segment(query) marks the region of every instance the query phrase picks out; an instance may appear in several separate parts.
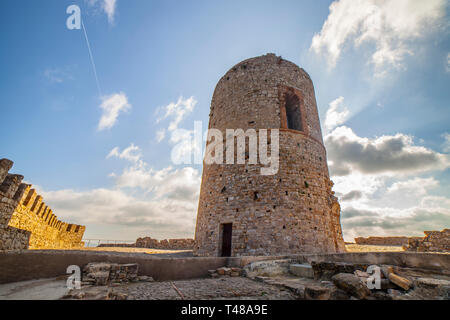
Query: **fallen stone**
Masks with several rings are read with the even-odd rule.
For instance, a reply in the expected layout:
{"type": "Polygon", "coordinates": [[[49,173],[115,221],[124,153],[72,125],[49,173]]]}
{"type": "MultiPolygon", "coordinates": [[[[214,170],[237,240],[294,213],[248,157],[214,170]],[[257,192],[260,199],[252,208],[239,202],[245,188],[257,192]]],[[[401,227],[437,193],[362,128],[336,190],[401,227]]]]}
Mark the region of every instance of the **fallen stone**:
{"type": "Polygon", "coordinates": [[[299,299],[305,299],[305,292],[306,288],[305,285],[304,285],[297,283],[291,283],[287,282],[289,283],[281,283],[281,286],[289,290],[298,296],[299,299]]]}
{"type": "Polygon", "coordinates": [[[329,300],[330,298],[330,289],[322,286],[315,285],[305,286],[305,299],[312,300],[329,300]]]}
{"type": "Polygon", "coordinates": [[[314,279],[318,280],[319,279],[329,280],[335,275],[341,273],[353,273],[357,270],[366,271],[368,266],[367,264],[356,264],[340,262],[327,262],[325,261],[319,262],[311,261],[311,265],[314,271],[314,279]]]}
{"type": "Polygon", "coordinates": [[[256,276],[255,275],[254,280],[261,282],[263,282],[271,278],[267,277],[261,276],[256,276]]]}
{"type": "Polygon", "coordinates": [[[415,286],[419,288],[429,289],[433,290],[434,289],[438,289],[443,286],[450,286],[450,281],[446,280],[437,279],[431,278],[419,278],[415,280],[415,286]]]}
{"type": "Polygon", "coordinates": [[[381,289],[384,290],[391,289],[395,289],[396,287],[393,283],[389,282],[391,281],[387,279],[381,279],[380,281],[381,289]]]}
{"type": "Polygon", "coordinates": [[[243,273],[248,277],[253,278],[256,276],[269,276],[273,277],[277,276],[288,275],[289,273],[289,268],[290,264],[294,263],[295,261],[291,259],[282,259],[278,260],[272,260],[258,261],[251,263],[247,265],[243,268],[243,273]]]}
{"type": "Polygon", "coordinates": [[[231,268],[223,267],[217,269],[217,273],[220,275],[230,275],[231,272],[231,268]]]}
{"type": "Polygon", "coordinates": [[[109,271],[95,271],[97,272],[92,272],[87,274],[83,281],[90,281],[87,279],[92,279],[96,282],[93,283],[98,286],[102,286],[107,284],[109,279],[109,271]]]}
{"type": "Polygon", "coordinates": [[[83,267],[83,273],[82,280],[85,282],[90,282],[98,286],[102,286],[112,282],[123,282],[136,281],[137,278],[138,266],[137,264],[125,264],[105,263],[101,262],[99,263],[90,263],[83,267]]]}
{"type": "Polygon", "coordinates": [[[305,278],[309,278],[314,279],[314,271],[311,265],[307,264],[291,264],[289,268],[289,271],[293,274],[299,277],[305,278]]]}
{"type": "Polygon", "coordinates": [[[393,283],[399,287],[406,291],[410,289],[412,285],[412,281],[403,277],[397,275],[393,273],[390,273],[388,279],[393,283]]]}
{"type": "Polygon", "coordinates": [[[240,273],[238,272],[231,272],[230,275],[232,277],[239,277],[240,275],[240,273]]]}
{"type": "Polygon", "coordinates": [[[450,281],[446,280],[430,278],[419,278],[414,281],[415,291],[420,294],[427,297],[434,297],[438,299],[450,300],[450,281]]]}
{"type": "Polygon", "coordinates": [[[366,285],[360,281],[360,280],[356,275],[348,273],[340,273],[333,276],[332,279],[333,282],[338,288],[343,290],[349,294],[359,299],[364,299],[370,295],[370,291],[366,285]]]}
{"type": "Polygon", "coordinates": [[[95,262],[97,263],[89,263],[85,266],[83,268],[83,272],[86,273],[92,273],[96,272],[107,271],[109,272],[111,268],[111,264],[109,263],[99,263],[95,262]]]}
{"type": "Polygon", "coordinates": [[[354,274],[359,277],[362,278],[368,278],[371,276],[368,273],[360,270],[355,270],[354,274]]]}

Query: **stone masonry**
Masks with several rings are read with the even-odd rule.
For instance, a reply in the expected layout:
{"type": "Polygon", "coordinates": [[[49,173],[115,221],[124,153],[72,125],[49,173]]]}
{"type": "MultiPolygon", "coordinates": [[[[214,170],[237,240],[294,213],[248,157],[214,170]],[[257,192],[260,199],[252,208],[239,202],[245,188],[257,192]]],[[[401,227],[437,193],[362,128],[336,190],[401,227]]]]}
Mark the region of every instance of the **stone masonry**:
{"type": "Polygon", "coordinates": [[[98,245],[98,247],[120,247],[141,248],[157,249],[172,250],[192,250],[194,243],[194,239],[168,239],[160,240],[154,239],[150,237],[144,237],[142,238],[138,238],[135,243],[118,243],[112,244],[106,243],[98,245]]]}
{"type": "Polygon", "coordinates": [[[64,249],[82,247],[83,243],[81,240],[85,230],[85,226],[65,223],[57,219],[57,216],[53,214],[51,208],[44,203],[42,197],[36,193],[35,189],[31,189],[31,185],[22,183],[24,176],[8,173],[14,163],[7,159],[0,159],[0,250],[37,249],[64,249]]]}
{"type": "MultiPolygon", "coordinates": [[[[254,129],[258,134],[261,129],[279,129],[279,171],[274,175],[260,175],[260,164],[215,164],[204,164],[195,236],[194,254],[200,256],[221,256],[270,255],[345,251],[340,222],[340,207],[332,189],[333,184],[329,177],[326,152],[323,142],[313,84],[308,74],[296,65],[272,54],[246,60],[234,66],[218,82],[211,103],[209,127],[220,130],[225,138],[225,129],[254,129]],[[225,229],[231,232],[231,252],[225,253],[223,249],[225,229]]],[[[269,152],[271,142],[269,138],[266,145],[269,152]]],[[[249,144],[246,138],[246,151],[249,144]]],[[[271,131],[266,135],[271,138],[271,131]]]]}
{"type": "Polygon", "coordinates": [[[410,238],[409,241],[408,246],[404,246],[407,251],[430,252],[450,252],[450,229],[445,229],[441,231],[424,231],[426,237],[422,238],[410,238]]]}
{"type": "Polygon", "coordinates": [[[153,239],[150,237],[146,237],[142,238],[138,238],[135,245],[139,248],[150,248],[159,249],[180,250],[192,250],[194,243],[194,239],[175,239],[161,240],[153,239]]]}
{"type": "MultiPolygon", "coordinates": [[[[387,237],[383,237],[371,236],[366,238],[362,237],[358,237],[354,239],[356,244],[363,245],[369,245],[390,246],[398,246],[407,245],[410,238],[410,237],[403,236],[387,237]]],[[[415,237],[416,239],[420,239],[419,237],[415,237]]]]}

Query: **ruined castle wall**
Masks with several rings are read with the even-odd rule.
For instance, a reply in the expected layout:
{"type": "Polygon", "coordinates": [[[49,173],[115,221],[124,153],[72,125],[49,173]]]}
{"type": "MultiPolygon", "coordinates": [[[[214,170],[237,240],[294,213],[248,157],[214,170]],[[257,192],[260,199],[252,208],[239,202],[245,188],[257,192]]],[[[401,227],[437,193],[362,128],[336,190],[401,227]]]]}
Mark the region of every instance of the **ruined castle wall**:
{"type": "Polygon", "coordinates": [[[154,239],[150,237],[144,237],[142,238],[138,238],[135,243],[103,243],[98,245],[98,247],[114,247],[137,248],[161,249],[166,250],[192,250],[194,245],[194,239],[168,239],[160,240],[154,239]]]}
{"type": "Polygon", "coordinates": [[[365,238],[363,237],[358,237],[354,239],[356,244],[363,245],[371,245],[392,246],[398,246],[407,245],[409,237],[380,237],[373,236],[365,238]]]}
{"type": "Polygon", "coordinates": [[[136,247],[141,248],[165,249],[170,250],[192,250],[194,243],[194,239],[172,239],[166,240],[168,239],[162,240],[153,239],[150,237],[146,237],[142,238],[138,238],[135,244],[136,247]]]}
{"type": "Polygon", "coordinates": [[[18,203],[17,198],[20,198],[24,188],[19,189],[23,176],[15,175],[9,175],[8,173],[13,164],[12,160],[2,159],[0,161],[0,250],[20,250],[28,248],[29,238],[31,233],[28,231],[19,229],[8,225],[11,218],[18,203]]]}
{"type": "MultiPolygon", "coordinates": [[[[345,251],[340,222],[340,207],[331,189],[333,184],[330,179],[326,159],[326,152],[323,143],[313,85],[308,74],[294,64],[270,54],[244,61],[234,67],[221,78],[217,86],[212,99],[209,127],[221,130],[224,138],[226,129],[254,129],[258,132],[262,129],[279,129],[279,170],[277,174],[266,176],[261,175],[261,165],[248,164],[248,156],[245,164],[204,164],[197,219],[194,254],[201,256],[216,256],[221,254],[222,225],[232,223],[232,256],[289,254],[296,253],[341,252],[345,251]],[[299,99],[302,118],[302,131],[287,129],[284,101],[287,92],[293,92],[299,99]]],[[[267,143],[270,151],[271,142],[267,143]]]]}
{"type": "Polygon", "coordinates": [[[425,231],[425,238],[409,238],[408,246],[404,246],[407,251],[430,252],[450,252],[450,229],[445,229],[441,231],[425,231]]]}
{"type": "Polygon", "coordinates": [[[9,169],[12,167],[12,161],[3,158],[0,162],[0,178],[4,178],[0,185],[0,250],[31,249],[64,249],[82,247],[84,243],[81,241],[86,227],[65,223],[57,219],[50,208],[43,202],[43,198],[37,194],[35,190],[31,189],[31,185],[21,183],[23,176],[8,174],[9,169]]]}

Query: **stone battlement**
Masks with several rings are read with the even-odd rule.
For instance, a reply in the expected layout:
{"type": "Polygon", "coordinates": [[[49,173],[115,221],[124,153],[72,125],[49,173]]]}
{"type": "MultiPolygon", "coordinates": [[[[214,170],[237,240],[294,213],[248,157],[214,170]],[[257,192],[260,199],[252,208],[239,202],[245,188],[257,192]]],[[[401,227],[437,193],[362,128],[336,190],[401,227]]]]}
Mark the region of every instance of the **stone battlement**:
{"type": "Polygon", "coordinates": [[[81,240],[85,230],[85,226],[70,224],[60,221],[49,206],[45,204],[42,197],[29,184],[21,183],[24,177],[20,175],[8,173],[14,163],[7,159],[0,159],[0,250],[35,249],[67,249],[85,246],[81,240]]]}

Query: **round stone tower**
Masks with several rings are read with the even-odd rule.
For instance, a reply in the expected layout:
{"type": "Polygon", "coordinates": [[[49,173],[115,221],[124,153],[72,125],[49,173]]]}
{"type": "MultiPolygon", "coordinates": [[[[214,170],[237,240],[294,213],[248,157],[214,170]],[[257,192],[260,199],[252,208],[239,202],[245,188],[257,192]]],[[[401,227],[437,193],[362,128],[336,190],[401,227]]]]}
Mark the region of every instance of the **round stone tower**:
{"type": "Polygon", "coordinates": [[[266,175],[261,174],[261,168],[268,165],[250,163],[248,149],[250,139],[246,139],[245,164],[209,164],[204,164],[196,228],[194,254],[200,256],[225,256],[270,255],[326,252],[332,253],[345,251],[340,222],[340,207],[331,189],[333,184],[329,177],[326,154],[321,131],[313,84],[308,74],[296,65],[272,54],[246,60],[234,66],[218,82],[212,99],[209,128],[221,130],[225,141],[227,129],[253,129],[258,133],[267,128],[267,148],[270,152],[273,141],[272,131],[279,130],[279,166],[276,174],[266,175]]]}

